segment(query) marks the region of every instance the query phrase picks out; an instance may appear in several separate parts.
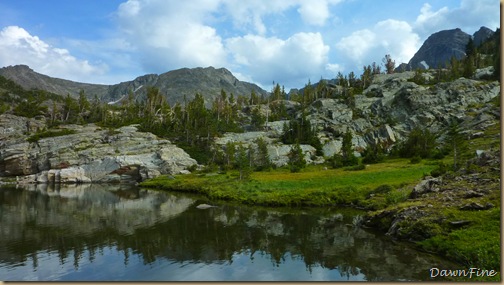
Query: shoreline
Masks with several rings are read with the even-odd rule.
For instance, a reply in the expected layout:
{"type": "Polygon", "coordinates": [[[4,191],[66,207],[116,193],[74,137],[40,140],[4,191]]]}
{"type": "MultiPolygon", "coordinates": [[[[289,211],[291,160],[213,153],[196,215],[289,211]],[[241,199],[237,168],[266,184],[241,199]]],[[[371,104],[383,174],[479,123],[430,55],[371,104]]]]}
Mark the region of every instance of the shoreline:
{"type": "MultiPolygon", "coordinates": [[[[358,187],[351,185],[314,190],[312,186],[319,186],[325,184],[313,178],[297,181],[286,171],[277,169],[269,173],[254,173],[249,181],[239,181],[233,172],[219,174],[207,173],[160,177],[142,182],[139,186],[153,189],[203,194],[211,200],[226,200],[250,205],[294,208],[302,206],[313,207],[328,207],[341,206],[354,208],[367,212],[358,225],[385,233],[393,240],[410,242],[419,250],[447,258],[457,262],[463,268],[480,268],[484,270],[493,270],[499,274],[488,276],[472,276],[471,280],[464,275],[453,280],[466,281],[472,280],[495,281],[500,280],[500,237],[496,234],[500,232],[500,179],[495,178],[495,171],[490,167],[484,172],[473,174],[465,174],[451,173],[438,178],[420,176],[412,183],[386,184],[391,180],[382,180],[376,185],[358,187]],[[284,185],[267,179],[275,174],[281,179],[285,179],[284,185]],[[265,185],[264,181],[273,187],[260,192],[255,189],[265,185]],[[296,186],[290,193],[281,186],[296,186]],[[438,181],[427,188],[425,181],[438,181]],[[275,199],[263,204],[266,198],[275,199]],[[242,195],[230,195],[236,193],[242,195]]],[[[306,176],[327,177],[322,175],[323,171],[313,166],[301,173],[306,176]]],[[[336,170],[324,170],[329,173],[352,176],[355,172],[336,170]]],[[[357,175],[363,175],[373,169],[367,169],[357,175]]],[[[375,169],[380,166],[372,165],[375,169]]]]}

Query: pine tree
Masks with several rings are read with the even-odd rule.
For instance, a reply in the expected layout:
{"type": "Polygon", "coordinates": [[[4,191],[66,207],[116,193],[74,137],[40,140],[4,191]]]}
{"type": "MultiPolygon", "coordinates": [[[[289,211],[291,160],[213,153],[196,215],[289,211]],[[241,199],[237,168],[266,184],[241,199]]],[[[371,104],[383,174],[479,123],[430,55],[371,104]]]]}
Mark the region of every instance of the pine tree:
{"type": "Polygon", "coordinates": [[[354,155],[352,145],[352,134],[349,130],[344,134],[343,138],[341,151],[342,161],[342,162],[344,166],[350,166],[358,164],[358,160],[356,156],[354,155]]]}
{"type": "Polygon", "coordinates": [[[469,55],[469,56],[465,58],[464,63],[463,76],[466,78],[470,79],[473,75],[475,71],[474,60],[474,55],[469,55]]]}
{"type": "Polygon", "coordinates": [[[225,165],[226,169],[232,169],[234,166],[235,162],[236,148],[236,144],[231,142],[227,142],[226,144],[225,155],[225,165]]]}
{"type": "Polygon", "coordinates": [[[247,155],[247,150],[244,146],[240,144],[238,148],[238,150],[236,160],[236,164],[239,171],[239,180],[245,180],[249,178],[251,173],[250,160],[248,153],[247,155]]]}
{"type": "Polygon", "coordinates": [[[79,118],[82,123],[84,123],[85,118],[87,117],[86,113],[89,112],[90,108],[90,104],[85,95],[84,90],[81,90],[79,93],[78,106],[79,104],[79,118]]]}
{"type": "Polygon", "coordinates": [[[467,149],[467,138],[462,134],[460,126],[452,121],[448,128],[446,139],[447,144],[449,145],[453,153],[453,170],[455,171],[459,169],[462,163],[462,155],[467,149]]]}
{"type": "Polygon", "coordinates": [[[409,134],[406,141],[402,145],[399,150],[399,154],[401,157],[410,158],[417,156],[423,158],[427,158],[431,155],[437,144],[436,141],[436,135],[430,132],[428,128],[422,129],[419,127],[415,127],[409,134]]]}
{"type": "Polygon", "coordinates": [[[257,152],[255,156],[255,162],[254,160],[255,168],[258,172],[259,171],[269,170],[271,167],[271,163],[270,158],[268,153],[267,144],[264,139],[261,137],[257,139],[256,140],[257,148],[257,152]]]}
{"type": "Polygon", "coordinates": [[[452,57],[450,61],[451,71],[451,79],[454,80],[458,79],[460,76],[460,62],[454,57],[452,57]]]}
{"type": "Polygon", "coordinates": [[[261,130],[261,129],[264,124],[266,120],[264,116],[261,114],[258,106],[254,106],[251,112],[251,126],[253,129],[254,130],[261,130]]]}
{"type": "Polygon", "coordinates": [[[299,143],[297,141],[291,148],[291,150],[288,155],[289,159],[288,165],[289,165],[291,173],[292,172],[298,172],[302,169],[306,167],[306,160],[304,159],[304,155],[301,147],[299,143]]]}
{"type": "Polygon", "coordinates": [[[386,71],[387,74],[391,74],[394,73],[395,65],[395,61],[391,58],[390,54],[386,54],[382,61],[385,67],[386,71]]]}
{"type": "Polygon", "coordinates": [[[362,88],[363,90],[367,88],[371,84],[372,78],[372,70],[370,65],[363,67],[363,72],[361,75],[362,88]]]}

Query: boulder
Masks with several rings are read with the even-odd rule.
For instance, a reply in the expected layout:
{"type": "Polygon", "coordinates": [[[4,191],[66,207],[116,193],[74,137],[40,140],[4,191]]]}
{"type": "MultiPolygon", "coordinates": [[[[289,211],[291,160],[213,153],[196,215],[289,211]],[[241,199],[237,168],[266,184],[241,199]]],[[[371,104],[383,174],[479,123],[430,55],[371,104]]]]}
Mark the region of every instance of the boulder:
{"type": "Polygon", "coordinates": [[[87,183],[92,182],[90,178],[86,176],[86,174],[85,170],[81,167],[79,166],[75,166],[77,167],[72,167],[64,169],[59,170],[59,181],[56,182],[65,183],[87,183]]]}
{"type": "Polygon", "coordinates": [[[478,80],[492,78],[494,73],[494,67],[492,66],[488,66],[490,67],[487,67],[479,69],[476,70],[474,75],[473,78],[478,80]]]}
{"type": "Polygon", "coordinates": [[[440,177],[438,178],[427,177],[427,178],[423,180],[415,186],[413,190],[410,195],[410,198],[416,198],[426,193],[435,192],[439,191],[439,187],[438,189],[439,184],[441,184],[442,180],[440,177]]]}
{"type": "Polygon", "coordinates": [[[486,210],[494,207],[494,205],[490,203],[486,203],[485,205],[481,205],[480,203],[472,202],[470,203],[463,205],[465,206],[460,207],[460,210],[467,211],[473,211],[486,210]]]}
{"type": "Polygon", "coordinates": [[[396,141],[396,136],[394,131],[387,123],[379,128],[373,131],[366,133],[365,138],[366,141],[370,144],[374,145],[378,144],[382,145],[389,146],[395,143],[396,141]]]}

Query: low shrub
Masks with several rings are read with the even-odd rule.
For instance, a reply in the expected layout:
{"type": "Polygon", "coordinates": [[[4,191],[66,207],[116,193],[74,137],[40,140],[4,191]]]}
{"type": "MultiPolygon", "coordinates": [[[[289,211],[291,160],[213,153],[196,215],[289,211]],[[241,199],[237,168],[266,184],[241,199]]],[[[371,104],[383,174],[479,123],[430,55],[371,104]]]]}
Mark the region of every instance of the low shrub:
{"type": "Polygon", "coordinates": [[[438,177],[444,174],[448,171],[448,167],[445,163],[441,162],[439,162],[438,165],[438,167],[430,172],[430,175],[433,177],[438,177]]]}
{"type": "Polygon", "coordinates": [[[27,142],[33,143],[37,142],[41,139],[45,138],[61,136],[75,134],[76,132],[75,130],[67,129],[63,129],[59,130],[51,130],[39,132],[27,138],[27,142]]]}
{"type": "Polygon", "coordinates": [[[415,156],[411,158],[410,161],[411,164],[417,164],[421,162],[422,158],[419,156],[415,156]]]}
{"type": "Polygon", "coordinates": [[[364,170],[366,168],[364,164],[356,164],[358,165],[349,166],[344,168],[344,170],[349,171],[353,171],[364,170]]]}

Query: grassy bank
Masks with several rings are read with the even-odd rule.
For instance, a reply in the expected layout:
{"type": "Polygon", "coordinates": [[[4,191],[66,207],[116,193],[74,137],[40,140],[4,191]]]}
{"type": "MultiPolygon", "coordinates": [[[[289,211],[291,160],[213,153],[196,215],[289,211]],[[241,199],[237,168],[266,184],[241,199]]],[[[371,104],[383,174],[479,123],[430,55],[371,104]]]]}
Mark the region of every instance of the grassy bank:
{"type": "Polygon", "coordinates": [[[196,173],[188,175],[170,176],[163,176],[143,182],[141,186],[146,187],[176,191],[194,192],[206,195],[212,199],[232,200],[247,204],[274,206],[322,206],[338,204],[343,204],[365,206],[376,206],[366,198],[378,188],[385,185],[390,191],[383,196],[384,201],[378,201],[385,206],[387,201],[391,202],[398,197],[406,197],[417,182],[426,174],[430,173],[436,166],[428,163],[410,164],[408,160],[399,159],[388,161],[384,163],[367,166],[365,170],[355,171],[350,171],[342,169],[326,169],[322,166],[310,166],[297,173],[292,173],[287,169],[278,169],[267,172],[253,172],[249,180],[239,181],[237,172],[231,171],[223,174],[213,173],[196,173]]]}
{"type": "MultiPolygon", "coordinates": [[[[412,214],[397,224],[399,231],[393,236],[401,239],[413,241],[421,249],[441,255],[461,264],[460,269],[474,267],[483,269],[500,271],[500,201],[499,180],[495,178],[495,170],[481,171],[480,178],[489,178],[490,182],[482,186],[479,180],[471,184],[456,175],[443,177],[444,189],[439,192],[434,192],[417,199],[410,199],[410,194],[414,186],[425,176],[437,167],[437,161],[424,160],[416,165],[405,159],[394,159],[379,164],[369,165],[364,170],[350,171],[343,169],[326,169],[322,166],[310,166],[298,173],[292,173],[287,169],[276,169],[269,172],[254,172],[248,180],[240,181],[238,172],[216,173],[194,173],[189,175],[163,176],[143,182],[140,186],[175,191],[191,192],[205,195],[211,199],[230,200],[246,204],[272,206],[317,206],[350,205],[366,208],[370,216],[379,216],[379,222],[382,226],[374,226],[385,232],[390,228],[393,221],[404,213],[414,208],[423,213],[419,216],[412,214]],[[463,204],[474,202],[482,204],[491,203],[495,206],[489,210],[477,211],[468,211],[459,209],[463,204]],[[487,193],[484,197],[469,198],[465,196],[470,189],[477,189],[487,193]],[[463,220],[465,225],[457,226],[452,223],[463,220]],[[452,201],[443,200],[447,196],[452,196],[452,201]]],[[[485,280],[500,281],[500,274],[491,278],[475,278],[465,281],[485,280]]],[[[460,277],[453,281],[464,281],[460,277]]]]}

